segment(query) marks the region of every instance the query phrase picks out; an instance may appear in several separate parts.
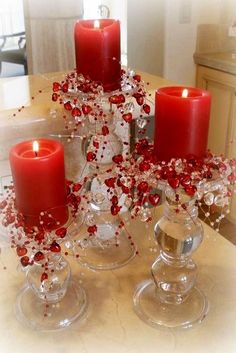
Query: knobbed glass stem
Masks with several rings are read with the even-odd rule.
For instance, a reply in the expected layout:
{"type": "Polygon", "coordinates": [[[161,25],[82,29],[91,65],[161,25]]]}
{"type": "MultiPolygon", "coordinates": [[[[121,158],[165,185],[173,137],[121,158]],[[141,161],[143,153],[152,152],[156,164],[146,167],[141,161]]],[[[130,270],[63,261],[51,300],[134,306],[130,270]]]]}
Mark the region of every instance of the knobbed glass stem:
{"type": "Polygon", "coordinates": [[[82,230],[70,229],[70,233],[73,238],[75,255],[79,263],[94,270],[109,270],[118,268],[124,266],[133,259],[136,253],[136,247],[130,239],[118,216],[118,212],[127,210],[125,203],[126,195],[117,193],[115,182],[116,176],[115,166],[116,167],[117,158],[122,160],[123,145],[121,139],[115,132],[116,124],[118,118],[114,115],[109,105],[104,115],[98,117],[90,116],[86,124],[88,131],[88,136],[84,139],[82,147],[85,157],[89,165],[87,172],[86,193],[89,210],[85,218],[85,226],[82,230]],[[118,198],[113,211],[111,201],[112,197],[118,198]],[[114,184],[110,185],[109,184],[114,178],[114,184]]]}
{"type": "Polygon", "coordinates": [[[160,249],[160,254],[152,266],[151,270],[152,280],[144,283],[137,290],[134,297],[135,309],[138,315],[145,321],[153,326],[182,327],[189,327],[198,322],[202,321],[206,314],[208,306],[206,298],[200,290],[195,287],[197,275],[197,266],[191,258],[193,252],[197,250],[203,239],[203,228],[201,223],[198,219],[198,210],[195,204],[195,200],[190,198],[186,199],[182,202],[167,198],[164,207],[163,217],[156,223],[154,230],[155,237],[160,249]]]}
{"type": "Polygon", "coordinates": [[[46,272],[42,271],[42,267],[40,262],[35,264],[28,269],[26,276],[27,281],[30,288],[32,289],[36,296],[46,303],[55,303],[61,300],[65,295],[68,287],[71,274],[69,263],[59,254],[52,254],[48,260],[46,272]],[[45,276],[45,279],[42,277],[45,276]]]}
{"type": "Polygon", "coordinates": [[[29,267],[26,274],[26,283],[17,296],[16,307],[16,316],[20,322],[32,329],[46,331],[63,329],[84,316],[87,308],[87,299],[86,294],[83,288],[79,286],[77,282],[71,280],[71,272],[69,264],[60,253],[56,254],[50,254],[48,261],[44,266],[39,262],[29,267]]]}
{"type": "Polygon", "coordinates": [[[83,141],[82,149],[84,153],[85,157],[89,162],[89,168],[92,173],[102,173],[106,171],[114,166],[113,157],[122,153],[123,147],[121,139],[118,136],[115,131],[115,117],[111,115],[108,118],[94,121],[93,117],[87,122],[87,126],[88,132],[87,137],[83,141]]]}

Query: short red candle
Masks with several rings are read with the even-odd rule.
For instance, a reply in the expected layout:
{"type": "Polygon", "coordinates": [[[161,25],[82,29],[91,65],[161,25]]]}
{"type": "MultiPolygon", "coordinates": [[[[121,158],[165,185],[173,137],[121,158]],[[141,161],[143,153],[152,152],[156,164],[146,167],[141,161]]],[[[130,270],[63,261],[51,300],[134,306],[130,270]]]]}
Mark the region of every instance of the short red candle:
{"type": "Polygon", "coordinates": [[[120,57],[120,23],[118,20],[108,19],[102,19],[100,20],[80,20],[76,23],[74,31],[75,43],[76,62],[77,72],[89,77],[91,79],[102,83],[105,91],[109,91],[117,89],[120,87],[121,72],[120,57]]]}
{"type": "Polygon", "coordinates": [[[15,191],[16,201],[16,206],[19,212],[23,214],[28,219],[31,224],[39,220],[41,212],[46,211],[51,212],[57,221],[61,224],[65,223],[68,217],[66,206],[66,185],[65,178],[64,155],[64,150],[62,144],[54,140],[42,139],[38,139],[38,153],[33,150],[34,140],[22,142],[12,147],[9,157],[15,191]]]}
{"type": "Polygon", "coordinates": [[[158,160],[168,161],[172,158],[185,158],[189,156],[193,156],[197,158],[203,158],[207,149],[208,133],[211,101],[211,97],[209,92],[197,88],[171,87],[164,87],[156,90],[155,101],[155,122],[154,145],[154,153],[158,160]],[[183,92],[186,93],[186,97],[182,96],[183,92]]]}

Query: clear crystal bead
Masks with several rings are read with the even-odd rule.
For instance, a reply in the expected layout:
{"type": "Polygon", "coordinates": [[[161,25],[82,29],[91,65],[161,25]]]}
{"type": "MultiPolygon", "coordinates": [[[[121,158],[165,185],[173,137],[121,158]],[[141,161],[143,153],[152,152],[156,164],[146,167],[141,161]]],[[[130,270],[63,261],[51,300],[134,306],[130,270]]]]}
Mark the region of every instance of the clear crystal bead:
{"type": "Polygon", "coordinates": [[[143,129],[147,124],[147,120],[146,119],[138,118],[136,121],[137,126],[141,129],[143,129]]]}
{"type": "Polygon", "coordinates": [[[214,198],[214,202],[216,206],[223,207],[228,204],[228,198],[222,195],[218,195],[214,198]]]}
{"type": "Polygon", "coordinates": [[[103,202],[105,198],[105,196],[101,193],[96,193],[93,197],[93,199],[98,205],[103,203],[103,202]]]}
{"type": "Polygon", "coordinates": [[[145,208],[143,208],[140,212],[140,219],[142,222],[146,222],[151,216],[151,211],[149,209],[145,208]]]}
{"type": "Polygon", "coordinates": [[[133,112],[135,107],[133,102],[129,102],[125,104],[123,108],[125,113],[132,112],[133,112]]]}
{"type": "Polygon", "coordinates": [[[207,204],[205,205],[211,206],[214,202],[214,194],[209,192],[210,193],[207,193],[204,197],[204,202],[207,204]]]}

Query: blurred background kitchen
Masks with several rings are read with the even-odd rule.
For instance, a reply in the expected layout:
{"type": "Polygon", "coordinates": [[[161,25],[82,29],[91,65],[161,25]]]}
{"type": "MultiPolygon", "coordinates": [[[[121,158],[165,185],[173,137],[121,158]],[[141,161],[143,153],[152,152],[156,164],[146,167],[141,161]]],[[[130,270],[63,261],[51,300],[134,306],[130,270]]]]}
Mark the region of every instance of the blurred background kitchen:
{"type": "MultiPolygon", "coordinates": [[[[76,20],[84,18],[118,18],[121,22],[121,32],[122,63],[126,66],[155,75],[161,76],[178,84],[200,87],[209,90],[212,94],[212,105],[209,136],[209,147],[213,152],[230,157],[236,157],[236,0],[95,0],[0,0],[0,77],[4,77],[60,71],[69,71],[75,67],[74,40],[73,30],[76,20]]],[[[236,225],[236,197],[234,196],[230,218],[236,225]]]]}
{"type": "Polygon", "coordinates": [[[20,75],[28,73],[39,73],[72,69],[75,65],[73,35],[73,27],[76,20],[80,18],[93,18],[104,17],[119,18],[121,22],[122,34],[122,62],[132,67],[161,76],[179,83],[188,84],[195,84],[195,64],[192,56],[196,50],[212,52],[228,50],[232,51],[236,50],[236,37],[228,37],[229,29],[236,20],[236,0],[148,0],[144,1],[130,0],[10,0],[0,0],[0,51],[1,77],[13,75],[20,75]],[[204,43],[199,43],[199,35],[204,43]]]}

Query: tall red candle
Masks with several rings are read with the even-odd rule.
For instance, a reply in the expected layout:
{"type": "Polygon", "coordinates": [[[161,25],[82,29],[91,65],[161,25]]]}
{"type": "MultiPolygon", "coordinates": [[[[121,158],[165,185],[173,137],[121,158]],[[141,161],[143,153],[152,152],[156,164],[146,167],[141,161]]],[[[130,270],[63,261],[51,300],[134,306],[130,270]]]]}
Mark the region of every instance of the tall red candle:
{"type": "Polygon", "coordinates": [[[91,79],[102,83],[105,91],[109,91],[117,89],[120,87],[121,72],[120,57],[120,23],[118,20],[108,19],[102,19],[100,20],[80,20],[76,23],[74,31],[75,43],[76,62],[77,72],[89,77],[91,79]]]}
{"type": "Polygon", "coordinates": [[[64,224],[68,217],[66,207],[66,187],[64,161],[64,152],[62,144],[54,140],[42,139],[25,141],[12,147],[9,157],[15,191],[16,201],[16,206],[19,212],[23,214],[31,225],[38,221],[42,212],[47,211],[51,213],[60,224],[64,224]]]}
{"type": "Polygon", "coordinates": [[[155,122],[154,145],[154,153],[158,160],[168,161],[172,158],[185,158],[189,156],[194,156],[199,159],[205,155],[207,148],[209,121],[210,113],[211,97],[209,92],[197,88],[171,87],[164,87],[156,90],[155,101],[155,122]]]}

